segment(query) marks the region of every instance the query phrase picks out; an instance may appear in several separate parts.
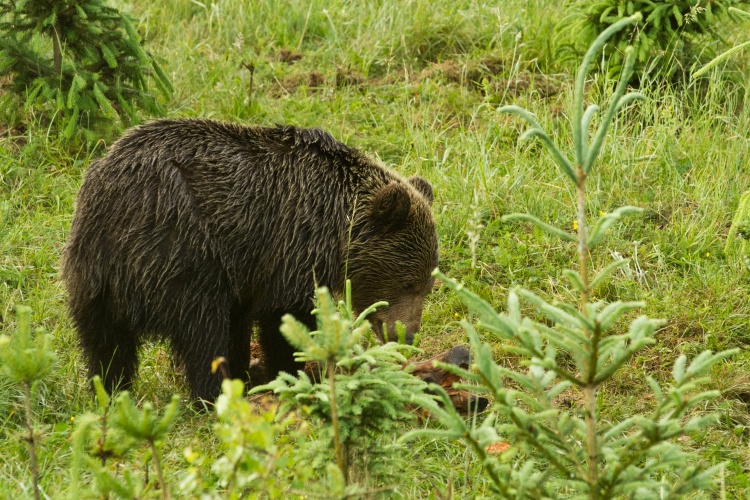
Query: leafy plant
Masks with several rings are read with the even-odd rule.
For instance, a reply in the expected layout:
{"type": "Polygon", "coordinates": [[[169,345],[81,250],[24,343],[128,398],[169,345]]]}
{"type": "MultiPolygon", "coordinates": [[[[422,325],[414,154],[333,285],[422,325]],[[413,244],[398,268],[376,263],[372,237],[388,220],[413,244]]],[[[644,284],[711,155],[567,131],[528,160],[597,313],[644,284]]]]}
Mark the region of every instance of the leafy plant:
{"type": "MultiPolygon", "coordinates": [[[[703,75],[723,61],[735,54],[739,52],[744,48],[750,45],[750,39],[737,45],[720,54],[709,62],[703,67],[691,75],[693,78],[697,78],[703,75]]],[[[750,19],[750,13],[738,9],[731,6],[728,11],[736,15],[745,19],[750,19]]]]}
{"type": "Polygon", "coordinates": [[[34,339],[31,333],[31,309],[24,306],[17,306],[18,334],[11,338],[0,334],[0,373],[15,383],[19,384],[23,387],[25,420],[27,434],[25,438],[28,444],[30,465],[32,473],[34,497],[38,500],[40,496],[39,483],[39,475],[36,449],[39,437],[34,430],[32,403],[32,396],[34,385],[45,377],[53,368],[57,359],[51,347],[51,336],[44,334],[42,329],[37,329],[34,339]]]}
{"type": "Polygon", "coordinates": [[[750,190],[741,196],[739,204],[734,216],[726,242],[725,247],[725,252],[728,256],[735,257],[743,261],[746,267],[750,269],[750,190]]]}
{"type": "MultiPolygon", "coordinates": [[[[750,191],[746,191],[741,197],[737,209],[733,218],[731,227],[725,243],[725,252],[728,256],[739,257],[743,262],[746,268],[750,269],[750,191]]],[[[692,74],[692,78],[698,78],[704,75],[723,61],[750,45],[750,39],[724,52],[716,57],[699,70],[692,74]]],[[[750,13],[731,7],[728,10],[745,19],[750,19],[750,13]]]]}
{"type": "Polygon", "coordinates": [[[602,0],[597,2],[583,1],[578,2],[581,18],[579,22],[583,40],[587,45],[606,29],[625,17],[640,12],[643,17],[643,24],[619,31],[605,48],[604,52],[608,60],[610,75],[619,76],[625,63],[627,46],[636,46],[635,68],[640,71],[647,69],[651,57],[657,56],[661,58],[659,68],[668,74],[673,70],[670,66],[673,56],[679,53],[690,56],[697,55],[691,45],[705,49],[704,45],[696,43],[700,35],[711,34],[720,38],[715,29],[719,22],[726,18],[735,19],[729,8],[748,4],[747,0],[664,0],[656,2],[649,0],[602,0]]]}
{"type": "MultiPolygon", "coordinates": [[[[709,378],[702,375],[719,361],[737,351],[703,352],[690,363],[681,355],[674,364],[672,384],[663,385],[647,375],[654,402],[651,412],[611,423],[601,420],[601,388],[642,349],[655,342],[653,336],[663,321],[638,315],[623,333],[617,323],[628,313],[646,304],[638,302],[592,300],[592,294],[617,268],[628,264],[627,260],[615,261],[590,278],[589,252],[602,242],[607,230],[625,215],[640,210],[624,206],[600,217],[589,231],[586,218],[586,181],[597,159],[610,124],[618,110],[643,96],[637,93],[624,94],[637,56],[631,47],[626,48],[623,71],[608,108],[591,139],[588,132],[591,121],[600,108],[593,104],[583,109],[584,82],[593,58],[615,33],[640,21],[640,13],[614,23],[596,38],[586,54],[576,76],[572,114],[574,153],[572,161],[565,155],[529,112],[516,106],[503,106],[498,112],[520,114],[531,126],[521,139],[539,138],[551,152],[565,177],[574,184],[577,194],[577,236],[526,214],[508,214],[503,220],[525,220],[565,241],[578,243],[579,269],[563,272],[579,297],[577,304],[547,301],[532,291],[514,287],[508,295],[506,313],[497,313],[491,305],[456,282],[436,272],[476,316],[480,327],[500,341],[504,350],[522,358],[529,371],[523,372],[501,367],[494,363],[490,346],[482,343],[472,323],[462,322],[470,337],[475,359],[472,372],[443,364],[443,368],[467,378],[495,400],[494,411],[475,429],[449,405],[421,399],[420,404],[431,411],[446,428],[413,431],[402,438],[406,440],[424,436],[463,440],[479,459],[498,494],[507,498],[556,497],[562,492],[598,499],[641,496],[669,498],[707,489],[718,466],[691,463],[690,456],[675,443],[678,437],[697,431],[716,420],[716,415],[691,413],[700,404],[719,395],[717,391],[700,391],[709,378]],[[582,409],[570,412],[559,409],[558,398],[565,394],[582,394],[582,409]],[[515,443],[498,458],[490,454],[489,446],[501,439],[515,443]],[[538,320],[522,315],[521,302],[532,305],[544,319],[538,320]],[[517,465],[512,462],[521,450],[526,453],[517,465]]],[[[446,404],[448,396],[435,386],[446,404]]]]}
{"type": "Polygon", "coordinates": [[[144,50],[131,18],[106,4],[105,0],[27,0],[0,2],[0,77],[10,76],[10,89],[24,98],[26,105],[40,108],[48,118],[57,120],[66,138],[71,139],[80,131],[91,141],[118,117],[126,124],[137,122],[136,107],[143,108],[147,113],[157,114],[162,111],[148,88],[149,77],[165,96],[169,96],[172,90],[170,80],[151,55],[144,50]]]}
{"type": "Polygon", "coordinates": [[[213,459],[211,450],[186,448],[183,453],[189,465],[178,485],[180,495],[186,497],[197,497],[206,493],[220,493],[222,498],[287,498],[293,488],[300,489],[313,477],[313,470],[300,462],[304,452],[299,445],[304,434],[291,417],[280,421],[275,420],[275,405],[269,408],[265,403],[249,402],[244,398],[244,384],[239,380],[224,379],[221,393],[215,406],[218,420],[213,427],[222,444],[222,454],[213,459]],[[211,468],[209,474],[202,469],[206,464],[211,468]]]}
{"type": "Polygon", "coordinates": [[[130,470],[124,470],[120,479],[107,469],[107,460],[111,457],[122,457],[129,451],[145,443],[149,446],[150,460],[156,469],[161,498],[165,500],[169,498],[170,487],[165,480],[158,446],[173,426],[179,414],[179,397],[175,395],[161,416],[155,413],[151,403],[145,403],[142,410],[137,409],[127,391],[120,393],[113,405],[98,376],[93,379],[100,415],[89,413],[78,417],[72,441],[73,455],[69,493],[70,498],[77,498],[81,497],[80,479],[84,470],[91,471],[95,480],[94,489],[99,495],[106,496],[112,493],[124,498],[133,498],[141,496],[144,490],[144,485],[130,470]]]}
{"type": "Polygon", "coordinates": [[[287,340],[301,351],[297,353],[297,360],[319,363],[327,380],[318,383],[301,371],[297,377],[283,373],[269,384],[255,388],[250,393],[271,390],[278,395],[280,403],[279,413],[285,415],[295,410],[319,424],[320,439],[331,444],[339,472],[329,470],[329,476],[340,474],[339,482],[343,488],[350,483],[350,472],[354,458],[369,454],[371,470],[379,466],[378,461],[392,455],[378,452],[382,448],[378,443],[394,435],[398,430],[398,423],[414,421],[416,415],[408,409],[411,400],[430,399],[424,393],[427,384],[402,369],[407,360],[405,354],[418,352],[414,347],[393,342],[368,348],[362,347],[361,341],[371,334],[370,326],[364,317],[383,303],[375,304],[355,318],[352,311],[350,289],[347,284],[347,300],[336,305],[326,288],[317,289],[317,311],[318,331],[311,332],[289,315],[284,316],[281,330],[287,340]]]}

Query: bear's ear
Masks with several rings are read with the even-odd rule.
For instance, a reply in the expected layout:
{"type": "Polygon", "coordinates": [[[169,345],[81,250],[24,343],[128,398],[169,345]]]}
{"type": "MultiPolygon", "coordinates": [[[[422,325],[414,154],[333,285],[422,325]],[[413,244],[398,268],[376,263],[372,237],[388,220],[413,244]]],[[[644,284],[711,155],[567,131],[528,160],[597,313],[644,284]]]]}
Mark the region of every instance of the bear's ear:
{"type": "Polygon", "coordinates": [[[417,175],[413,175],[407,180],[416,190],[422,194],[427,201],[429,205],[432,205],[433,199],[434,199],[433,192],[431,185],[427,180],[422,177],[417,175]]]}
{"type": "Polygon", "coordinates": [[[396,230],[404,226],[407,220],[411,205],[411,201],[407,187],[400,183],[394,182],[387,185],[377,192],[373,200],[371,215],[375,223],[384,230],[396,230]]]}

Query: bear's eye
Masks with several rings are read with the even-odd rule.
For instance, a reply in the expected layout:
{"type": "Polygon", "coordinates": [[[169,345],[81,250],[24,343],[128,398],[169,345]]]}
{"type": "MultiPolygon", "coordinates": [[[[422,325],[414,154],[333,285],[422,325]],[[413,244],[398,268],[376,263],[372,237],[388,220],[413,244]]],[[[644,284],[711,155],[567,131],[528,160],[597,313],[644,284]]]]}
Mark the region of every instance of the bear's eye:
{"type": "Polygon", "coordinates": [[[419,286],[415,284],[404,284],[402,288],[403,291],[409,293],[416,293],[418,290],[419,286]]]}

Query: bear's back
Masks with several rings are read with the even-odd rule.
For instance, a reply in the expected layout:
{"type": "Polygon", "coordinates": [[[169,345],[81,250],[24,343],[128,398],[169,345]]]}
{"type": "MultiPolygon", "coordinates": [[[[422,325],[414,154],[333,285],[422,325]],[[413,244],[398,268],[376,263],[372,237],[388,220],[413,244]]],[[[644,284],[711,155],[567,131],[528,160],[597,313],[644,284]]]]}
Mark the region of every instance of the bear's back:
{"type": "Polygon", "coordinates": [[[90,227],[81,232],[89,243],[95,240],[111,254],[139,254],[128,259],[145,261],[154,250],[166,252],[164,261],[174,262],[207,251],[221,261],[235,289],[265,290],[269,296],[298,294],[298,287],[306,286],[312,271],[319,283],[338,282],[347,243],[346,237],[358,206],[363,207],[373,192],[399,177],[320,130],[289,127],[252,127],[206,120],[185,119],[158,121],[133,129],[113,145],[108,154],[90,167],[78,201],[86,215],[79,218],[90,227]]]}

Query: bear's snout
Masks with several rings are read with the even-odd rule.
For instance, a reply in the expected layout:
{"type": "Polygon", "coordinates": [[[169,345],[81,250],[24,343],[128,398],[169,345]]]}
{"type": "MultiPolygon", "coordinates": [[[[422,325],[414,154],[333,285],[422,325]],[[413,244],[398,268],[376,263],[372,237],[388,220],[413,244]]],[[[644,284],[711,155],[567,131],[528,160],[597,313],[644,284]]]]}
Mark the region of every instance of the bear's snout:
{"type": "Polygon", "coordinates": [[[368,317],[374,331],[381,340],[394,342],[398,341],[398,328],[397,324],[401,323],[405,329],[405,341],[407,345],[412,345],[416,334],[420,331],[421,327],[422,309],[422,304],[420,300],[418,304],[411,304],[411,307],[406,307],[397,305],[386,308],[382,311],[377,311],[368,317]]]}

